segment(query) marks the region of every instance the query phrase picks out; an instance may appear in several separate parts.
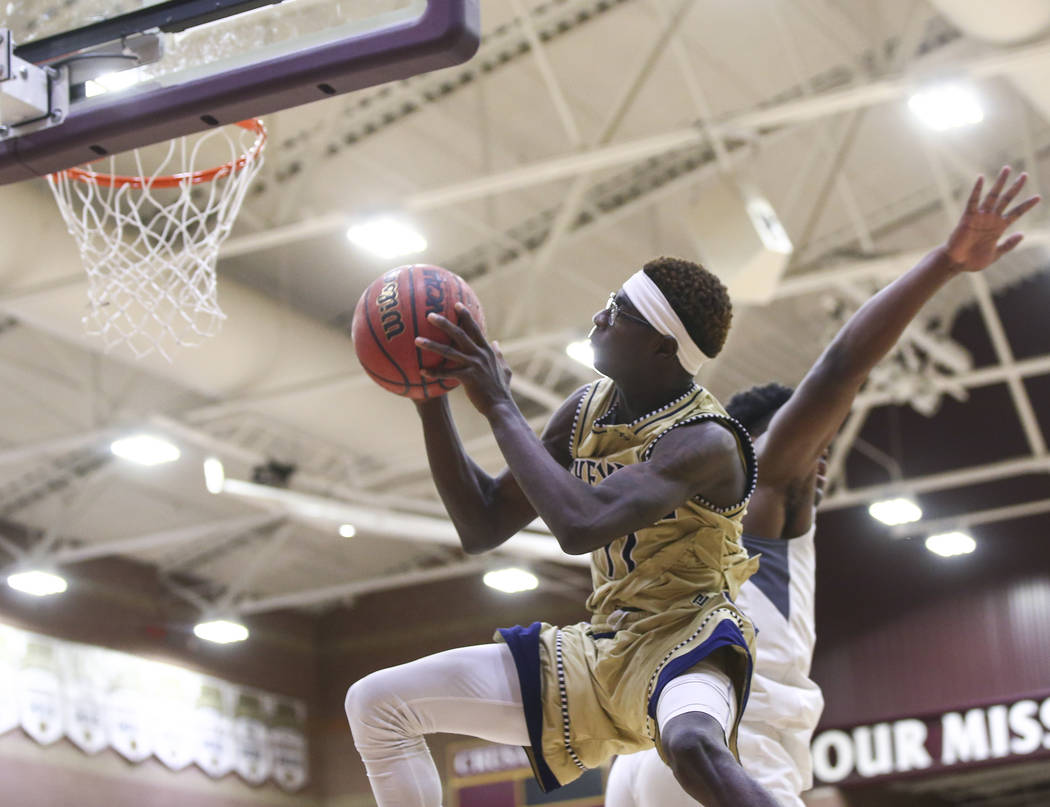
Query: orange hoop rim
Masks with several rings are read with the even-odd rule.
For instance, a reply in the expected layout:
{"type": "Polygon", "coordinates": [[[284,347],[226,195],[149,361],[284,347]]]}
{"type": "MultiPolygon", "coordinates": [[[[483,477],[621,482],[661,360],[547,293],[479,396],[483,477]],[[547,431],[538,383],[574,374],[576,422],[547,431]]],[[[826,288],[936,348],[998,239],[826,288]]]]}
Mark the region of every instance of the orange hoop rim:
{"type": "Polygon", "coordinates": [[[247,119],[232,124],[257,134],[255,141],[244,154],[234,160],[213,168],[198,171],[152,177],[98,173],[86,168],[76,167],[56,172],[54,176],[65,177],[87,183],[92,183],[105,187],[128,187],[139,189],[150,187],[163,188],[179,187],[185,183],[196,185],[212,181],[240,171],[258,158],[266,142],[267,132],[261,119],[247,119]]]}

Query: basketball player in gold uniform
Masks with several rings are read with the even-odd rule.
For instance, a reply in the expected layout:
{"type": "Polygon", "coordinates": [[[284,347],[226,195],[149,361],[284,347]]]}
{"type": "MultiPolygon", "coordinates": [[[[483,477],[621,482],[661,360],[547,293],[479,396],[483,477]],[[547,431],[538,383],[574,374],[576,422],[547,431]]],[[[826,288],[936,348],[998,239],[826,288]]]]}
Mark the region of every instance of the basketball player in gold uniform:
{"type": "Polygon", "coordinates": [[[591,553],[594,591],[588,601],[591,622],[560,628],[541,623],[499,631],[500,644],[449,651],[368,676],[349,689],[345,708],[379,805],[441,805],[440,783],[422,736],[450,731],[527,747],[539,784],[549,791],[615,755],[656,747],[687,794],[709,807],[736,805],[774,806],[776,802],[734,759],[736,728],[749,691],[754,631],[732,600],[756,565],[741,545],[741,517],[755,483],[755,459],[746,431],[692,380],[702,360],[719,352],[728,329],[729,306],[724,287],[704,269],[684,261],[660,258],[633,275],[594,318],[595,366],[608,377],[576,392],[556,413],[538,440],[510,398],[507,367],[464,308],[456,325],[435,315],[433,321],[453,339],[450,347],[419,339],[418,345],[453,360],[457,367],[430,376],[460,379],[470,400],[489,421],[509,468],[493,479],[466,457],[444,398],[418,403],[435,482],[467,551],[477,552],[496,547],[539,514],[567,553],[591,553]]]}

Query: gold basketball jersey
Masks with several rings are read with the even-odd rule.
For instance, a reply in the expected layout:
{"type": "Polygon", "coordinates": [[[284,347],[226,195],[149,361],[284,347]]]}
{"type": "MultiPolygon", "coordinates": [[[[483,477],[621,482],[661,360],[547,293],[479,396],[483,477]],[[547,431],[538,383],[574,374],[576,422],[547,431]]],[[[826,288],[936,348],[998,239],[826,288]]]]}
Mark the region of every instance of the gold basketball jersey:
{"type": "Polygon", "coordinates": [[[615,384],[604,378],[588,387],[579,403],[571,437],[572,475],[594,486],[621,467],[647,461],[660,440],[676,428],[712,419],[731,427],[749,475],[747,495],[740,503],[728,508],[719,508],[697,495],[649,527],[616,539],[591,554],[593,593],[586,605],[597,618],[626,606],[648,611],[664,610],[675,601],[694,598],[698,592],[727,591],[732,599],[754,568],[741,541],[741,520],[756,479],[755,455],[746,431],[732,420],[711,393],[697,386],[661,409],[628,423],[615,423],[615,384]]]}
{"type": "MultiPolygon", "coordinates": [[[[714,652],[729,650],[721,655],[737,690],[737,722],[748,696],[754,635],[752,626],[732,602],[742,584],[757,568],[758,558],[749,558],[741,542],[741,520],[757,476],[754,453],[745,429],[727,416],[713,396],[697,386],[663,408],[628,424],[615,423],[615,385],[606,378],[587,387],[579,403],[571,435],[572,474],[594,486],[624,466],[647,461],[660,440],[673,429],[707,420],[719,421],[734,433],[749,477],[745,498],[731,508],[718,508],[697,495],[652,525],[616,539],[591,554],[594,590],[587,603],[592,621],[562,628],[543,623],[499,630],[495,638],[508,644],[517,666],[531,744],[526,750],[544,791],[564,784],[616,754],[632,753],[659,744],[654,705],[666,684],[714,652]]],[[[736,723],[727,738],[735,753],[736,723]]]]}

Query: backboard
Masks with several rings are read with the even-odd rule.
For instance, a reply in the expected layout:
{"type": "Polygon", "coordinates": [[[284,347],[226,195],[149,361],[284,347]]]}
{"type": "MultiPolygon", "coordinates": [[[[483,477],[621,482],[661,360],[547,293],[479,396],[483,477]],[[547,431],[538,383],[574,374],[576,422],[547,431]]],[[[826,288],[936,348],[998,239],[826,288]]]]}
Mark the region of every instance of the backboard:
{"type": "Polygon", "coordinates": [[[0,23],[0,185],[40,176],[112,154],[466,61],[477,50],[480,34],[478,0],[11,0],[0,23]]]}

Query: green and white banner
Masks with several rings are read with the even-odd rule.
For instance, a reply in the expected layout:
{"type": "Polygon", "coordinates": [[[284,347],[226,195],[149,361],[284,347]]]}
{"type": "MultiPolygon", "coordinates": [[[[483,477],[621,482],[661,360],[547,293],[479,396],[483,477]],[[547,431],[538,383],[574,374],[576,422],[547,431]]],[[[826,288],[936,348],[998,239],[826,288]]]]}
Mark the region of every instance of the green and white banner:
{"type": "Polygon", "coordinates": [[[153,756],[175,772],[193,764],[215,779],[233,772],[252,785],[272,781],[290,792],[302,789],[308,778],[308,756],[305,732],[306,710],[305,702],[244,687],[167,664],[97,647],[64,641],[0,624],[0,709],[0,734],[19,727],[35,741],[46,746],[65,737],[88,755],[110,748],[134,764],[153,756]]]}

